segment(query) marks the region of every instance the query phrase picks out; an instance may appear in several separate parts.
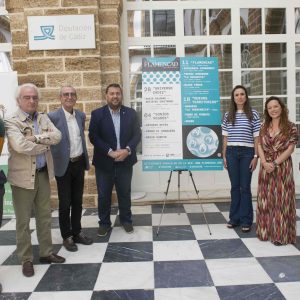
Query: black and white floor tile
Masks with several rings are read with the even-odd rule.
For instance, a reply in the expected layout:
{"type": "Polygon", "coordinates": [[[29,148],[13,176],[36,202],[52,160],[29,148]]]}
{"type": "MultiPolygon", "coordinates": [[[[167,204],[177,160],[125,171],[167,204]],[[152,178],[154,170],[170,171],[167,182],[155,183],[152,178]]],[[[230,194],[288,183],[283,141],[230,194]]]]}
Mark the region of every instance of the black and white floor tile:
{"type": "Polygon", "coordinates": [[[297,244],[277,247],[269,242],[260,242],[255,235],[255,223],[251,232],[246,234],[241,232],[240,228],[228,229],[225,225],[228,218],[229,203],[220,203],[202,204],[209,227],[206,224],[201,204],[166,205],[161,225],[157,236],[157,226],[160,220],[162,205],[132,206],[135,233],[127,234],[120,225],[117,208],[113,208],[112,221],[114,225],[113,230],[105,237],[97,237],[98,218],[96,209],[87,209],[83,211],[82,222],[83,230],[88,235],[94,237],[94,244],[88,246],[78,245],[79,252],[68,252],[62,247],[57,215],[57,211],[53,211],[52,233],[54,250],[66,258],[66,263],[47,265],[38,263],[38,245],[35,227],[35,220],[31,219],[32,239],[33,244],[35,276],[31,278],[24,277],[16,255],[15,236],[15,219],[4,220],[0,233],[0,279],[3,289],[0,299],[61,300],[69,299],[76,300],[121,300],[152,300],[247,299],[261,300],[266,299],[300,299],[300,200],[297,200],[297,244]]]}

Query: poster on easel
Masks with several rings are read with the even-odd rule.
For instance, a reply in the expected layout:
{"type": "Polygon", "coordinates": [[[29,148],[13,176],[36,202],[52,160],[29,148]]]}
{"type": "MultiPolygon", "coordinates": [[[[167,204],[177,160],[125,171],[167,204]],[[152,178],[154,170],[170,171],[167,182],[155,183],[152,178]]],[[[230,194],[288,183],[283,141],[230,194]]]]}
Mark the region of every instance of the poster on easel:
{"type": "Polygon", "coordinates": [[[223,164],[221,156],[222,146],[220,101],[218,71],[218,60],[214,57],[160,57],[156,58],[144,58],[142,64],[142,137],[143,171],[201,170],[223,170],[223,164]]]}
{"type": "MultiPolygon", "coordinates": [[[[1,113],[1,118],[3,113],[5,118],[9,117],[16,109],[15,93],[18,83],[17,76],[17,72],[0,72],[0,91],[1,89],[0,101],[1,105],[3,105],[5,109],[1,113]]],[[[9,183],[5,183],[5,190],[3,206],[3,219],[14,216],[14,211],[12,201],[12,192],[9,183]]],[[[4,144],[2,153],[0,157],[0,167],[5,173],[7,176],[7,172],[8,156],[9,156],[6,138],[4,144]]]]}

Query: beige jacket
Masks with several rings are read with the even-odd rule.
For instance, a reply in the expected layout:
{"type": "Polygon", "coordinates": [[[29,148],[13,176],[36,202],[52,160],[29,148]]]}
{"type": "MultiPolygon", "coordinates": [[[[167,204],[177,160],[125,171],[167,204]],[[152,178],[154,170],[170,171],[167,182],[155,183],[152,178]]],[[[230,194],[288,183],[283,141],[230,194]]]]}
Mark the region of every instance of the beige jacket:
{"type": "Polygon", "coordinates": [[[47,163],[49,178],[50,179],[54,178],[53,162],[50,150],[50,145],[54,145],[59,143],[61,139],[61,132],[55,127],[46,114],[38,113],[37,120],[41,133],[42,134],[36,135],[36,142],[32,142],[26,139],[26,136],[35,134],[31,133],[34,132],[33,128],[34,124],[32,120],[29,118],[19,109],[11,118],[5,120],[5,125],[8,142],[9,157],[8,164],[8,180],[12,186],[13,185],[27,189],[34,189],[34,185],[36,173],[36,155],[44,153],[47,163]]]}

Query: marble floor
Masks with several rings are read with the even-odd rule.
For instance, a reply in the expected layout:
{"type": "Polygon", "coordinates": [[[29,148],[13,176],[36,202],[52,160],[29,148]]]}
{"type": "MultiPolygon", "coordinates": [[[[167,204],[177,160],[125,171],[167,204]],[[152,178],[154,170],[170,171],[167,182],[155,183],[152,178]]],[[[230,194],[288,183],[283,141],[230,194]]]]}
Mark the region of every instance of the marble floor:
{"type": "Polygon", "coordinates": [[[94,244],[89,246],[79,245],[79,252],[68,252],[63,248],[58,225],[57,211],[53,212],[52,231],[54,250],[66,258],[66,263],[47,265],[38,263],[38,249],[34,218],[31,223],[34,258],[35,277],[27,278],[22,275],[21,268],[16,256],[15,235],[15,219],[4,220],[0,233],[0,279],[3,289],[0,299],[61,300],[69,299],[76,300],[98,299],[103,300],[150,300],[253,299],[257,300],[270,299],[300,299],[300,200],[297,200],[297,244],[277,247],[269,242],[262,242],[256,239],[254,229],[249,233],[242,233],[240,228],[227,229],[225,224],[228,217],[229,203],[212,203],[203,205],[210,229],[210,234],[204,218],[200,204],[167,205],[162,220],[162,225],[157,236],[157,227],[160,217],[162,205],[133,206],[134,234],[127,234],[120,225],[117,214],[117,208],[113,208],[113,229],[107,237],[97,237],[97,211],[93,209],[84,210],[82,220],[83,231],[94,238],[94,244]]]}

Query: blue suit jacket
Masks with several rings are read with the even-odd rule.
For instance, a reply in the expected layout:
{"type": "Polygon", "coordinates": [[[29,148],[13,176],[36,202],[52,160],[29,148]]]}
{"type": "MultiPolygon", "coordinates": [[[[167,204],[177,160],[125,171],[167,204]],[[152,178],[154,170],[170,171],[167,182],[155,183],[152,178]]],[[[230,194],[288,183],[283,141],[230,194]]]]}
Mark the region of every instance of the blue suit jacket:
{"type": "MultiPolygon", "coordinates": [[[[60,177],[64,175],[67,169],[69,163],[70,157],[70,139],[65,114],[62,108],[61,108],[49,113],[48,116],[55,126],[57,128],[61,131],[62,138],[59,144],[51,146],[51,152],[53,157],[55,177],[56,176],[60,177]]],[[[85,169],[88,170],[89,168],[89,161],[86,144],[84,132],[85,122],[85,114],[79,110],[75,110],[75,116],[80,132],[82,143],[83,152],[85,159],[85,169]]]]}
{"type": "MultiPolygon", "coordinates": [[[[108,156],[109,149],[116,150],[117,148],[117,141],[113,121],[108,106],[106,105],[93,111],[92,111],[89,129],[89,139],[94,146],[93,165],[100,169],[109,170],[113,167],[114,159],[108,156]]],[[[141,138],[141,131],[136,111],[133,109],[122,105],[120,109],[120,145],[122,150],[129,146],[131,150],[131,154],[122,162],[117,162],[119,163],[130,166],[134,165],[137,161],[136,152],[136,148],[141,138]]]]}

